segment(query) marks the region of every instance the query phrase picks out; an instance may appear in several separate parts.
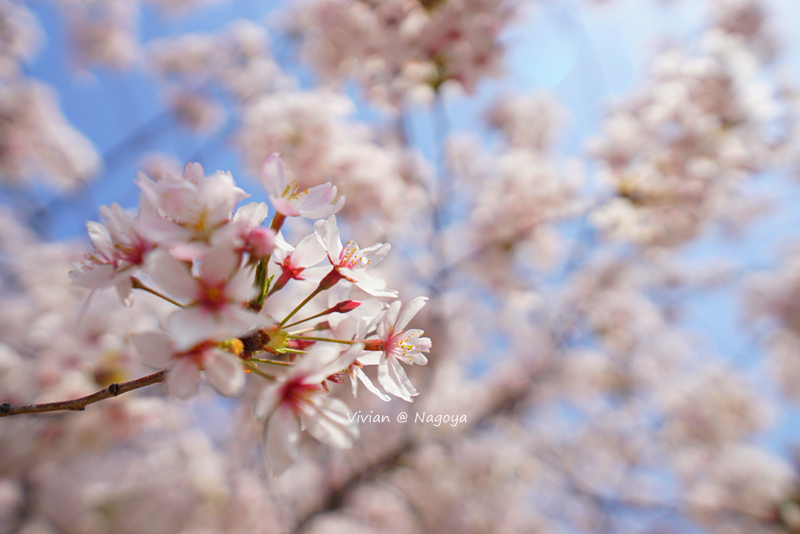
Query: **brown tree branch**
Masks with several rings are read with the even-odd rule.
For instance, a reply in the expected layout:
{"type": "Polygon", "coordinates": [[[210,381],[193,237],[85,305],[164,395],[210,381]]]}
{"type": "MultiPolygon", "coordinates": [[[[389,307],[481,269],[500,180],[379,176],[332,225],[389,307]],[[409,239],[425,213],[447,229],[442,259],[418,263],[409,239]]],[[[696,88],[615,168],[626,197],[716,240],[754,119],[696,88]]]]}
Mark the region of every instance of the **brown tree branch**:
{"type": "Polygon", "coordinates": [[[26,413],[38,413],[58,411],[83,411],[86,406],[121,394],[164,381],[168,371],[164,370],[129,382],[111,384],[105,389],[84,397],[72,400],[30,405],[17,406],[6,403],[0,404],[0,417],[26,413]]]}

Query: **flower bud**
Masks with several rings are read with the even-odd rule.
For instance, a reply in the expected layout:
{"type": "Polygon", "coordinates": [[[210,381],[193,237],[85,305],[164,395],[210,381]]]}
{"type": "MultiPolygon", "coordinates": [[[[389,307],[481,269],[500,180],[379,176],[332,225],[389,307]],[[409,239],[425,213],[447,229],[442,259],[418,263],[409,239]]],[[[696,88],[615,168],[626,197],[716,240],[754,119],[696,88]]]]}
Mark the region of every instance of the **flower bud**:
{"type": "Polygon", "coordinates": [[[275,245],[274,241],[275,235],[274,230],[263,228],[256,228],[251,232],[249,237],[250,247],[250,253],[252,257],[260,259],[269,255],[273,252],[275,245]]]}
{"type": "Polygon", "coordinates": [[[361,305],[361,301],[349,300],[345,300],[326,310],[326,313],[346,313],[353,310],[357,308],[361,305]]]}

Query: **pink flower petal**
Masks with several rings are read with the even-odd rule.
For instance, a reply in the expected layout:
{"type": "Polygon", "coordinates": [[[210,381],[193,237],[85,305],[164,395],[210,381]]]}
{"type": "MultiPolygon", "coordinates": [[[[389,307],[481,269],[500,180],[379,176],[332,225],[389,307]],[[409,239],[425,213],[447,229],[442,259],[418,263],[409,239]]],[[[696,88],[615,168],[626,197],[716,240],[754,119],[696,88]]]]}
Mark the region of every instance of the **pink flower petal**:
{"type": "Polygon", "coordinates": [[[395,332],[399,332],[403,331],[410,321],[424,306],[427,300],[427,297],[417,297],[407,304],[396,321],[394,327],[395,332]]]}
{"type": "Polygon", "coordinates": [[[266,423],[263,436],[264,446],[264,456],[270,477],[279,476],[295,463],[298,455],[299,422],[289,408],[280,406],[273,414],[266,423]]]}
{"type": "Polygon", "coordinates": [[[270,197],[280,197],[286,187],[286,180],[285,173],[282,161],[276,152],[265,159],[261,166],[260,176],[261,182],[270,197]]]}
{"type": "Polygon", "coordinates": [[[176,396],[183,399],[187,399],[194,394],[201,379],[200,373],[194,362],[189,358],[180,358],[167,375],[167,387],[170,392],[176,396]]]}
{"type": "Polygon", "coordinates": [[[233,356],[220,350],[212,350],[207,353],[206,360],[205,375],[210,384],[221,394],[225,396],[231,396],[239,394],[245,386],[245,374],[239,360],[233,356]]]}
{"type": "Polygon", "coordinates": [[[155,250],[148,258],[146,270],[149,274],[170,296],[183,300],[192,300],[196,297],[198,289],[197,282],[191,275],[187,266],[170,255],[167,251],[161,250],[155,250]]]}
{"type": "Polygon", "coordinates": [[[310,434],[322,443],[338,449],[350,449],[359,435],[358,425],[350,409],[341,400],[320,395],[317,401],[318,412],[313,416],[301,415],[303,424],[310,434]]]}
{"type": "Polygon", "coordinates": [[[141,361],[146,365],[158,369],[167,369],[171,367],[176,363],[173,356],[174,352],[170,338],[163,333],[149,332],[150,333],[134,334],[130,339],[132,344],[138,353],[141,361]]]}

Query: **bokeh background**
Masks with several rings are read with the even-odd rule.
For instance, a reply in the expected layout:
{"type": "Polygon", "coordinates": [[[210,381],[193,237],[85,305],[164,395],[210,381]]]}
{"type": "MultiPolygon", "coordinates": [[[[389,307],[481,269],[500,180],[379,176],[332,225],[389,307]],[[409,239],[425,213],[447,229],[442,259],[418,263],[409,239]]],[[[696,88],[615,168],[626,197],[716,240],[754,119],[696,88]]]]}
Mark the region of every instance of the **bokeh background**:
{"type": "MultiPolygon", "coordinates": [[[[130,348],[129,335],[156,327],[169,309],[143,293],[129,310],[111,294],[99,294],[86,306],[86,293],[70,285],[68,271],[89,250],[84,225],[102,205],[138,206],[137,171],[156,176],[197,160],[211,173],[228,169],[255,201],[267,201],[256,172],[262,158],[280,151],[292,179],[305,186],[331,181],[349,198],[340,218],[344,231],[364,245],[386,240],[394,246],[380,273],[405,301],[422,294],[431,299],[415,325],[434,341],[429,365],[408,370],[420,393],[413,404],[333,393],[364,413],[465,415],[460,425],[364,423],[360,442],[350,451],[333,451],[305,437],[299,463],[279,479],[268,479],[261,458],[261,426],[249,413],[260,384],[251,383],[242,399],[223,399],[207,388],[187,402],[168,397],[160,386],[90,407],[85,413],[7,418],[0,422],[0,533],[167,532],[800,532],[797,445],[800,441],[800,266],[797,114],[800,110],[800,4],[791,0],[546,0],[336,1],[64,0],[25,2],[2,0],[0,4],[0,180],[3,307],[0,311],[0,401],[19,404],[71,398],[150,372],[130,348]]],[[[296,240],[309,232],[309,225],[290,220],[285,235],[296,240]]]]}

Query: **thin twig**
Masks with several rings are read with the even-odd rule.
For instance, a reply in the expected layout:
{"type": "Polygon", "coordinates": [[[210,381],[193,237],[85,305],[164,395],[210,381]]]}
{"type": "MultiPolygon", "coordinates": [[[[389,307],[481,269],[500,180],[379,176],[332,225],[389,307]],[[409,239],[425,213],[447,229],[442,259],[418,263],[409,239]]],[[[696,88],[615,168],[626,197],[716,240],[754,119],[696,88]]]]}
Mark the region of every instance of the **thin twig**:
{"type": "Polygon", "coordinates": [[[38,413],[58,411],[83,411],[86,406],[121,394],[164,381],[168,371],[164,370],[126,383],[113,383],[105,389],[84,397],[72,400],[40,404],[18,406],[7,403],[0,404],[0,417],[28,413],[38,413]]]}
{"type": "Polygon", "coordinates": [[[173,299],[155,290],[144,284],[138,279],[135,277],[131,278],[133,289],[140,289],[150,293],[180,308],[185,308],[184,304],[181,304],[173,299]]]}

